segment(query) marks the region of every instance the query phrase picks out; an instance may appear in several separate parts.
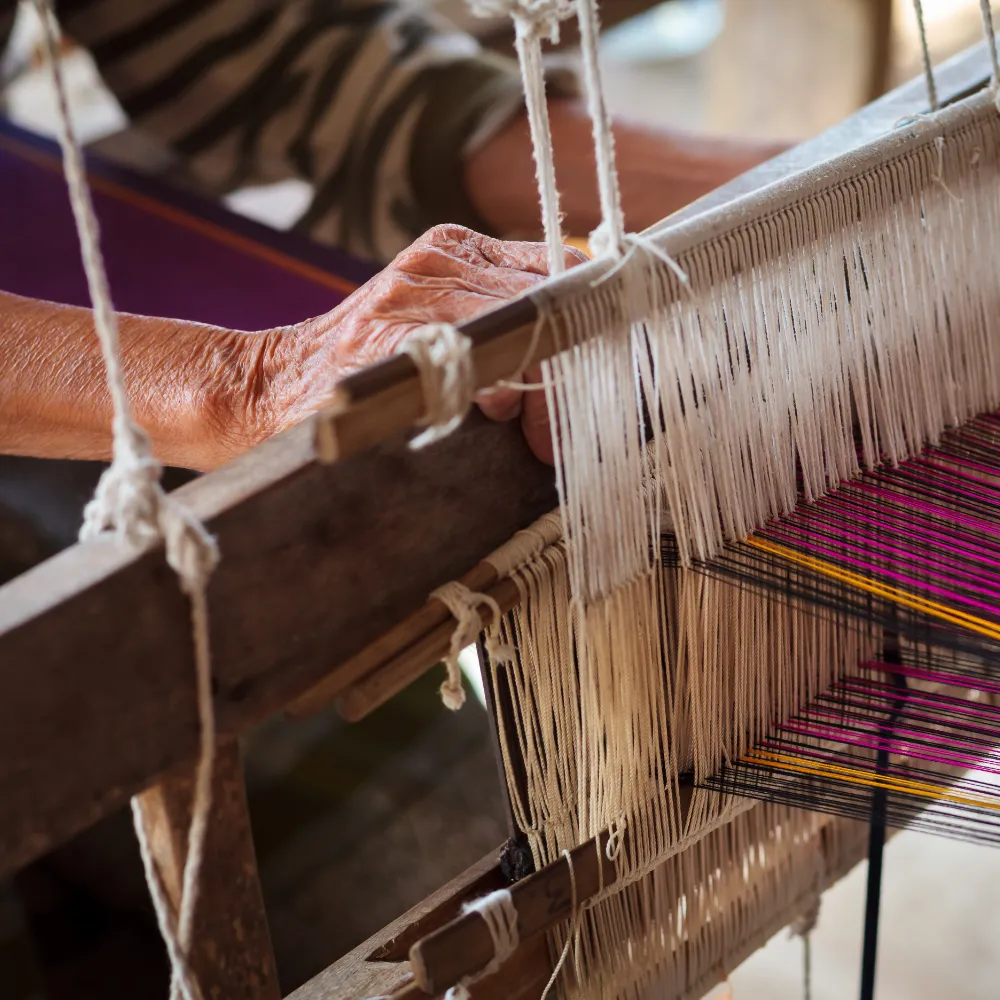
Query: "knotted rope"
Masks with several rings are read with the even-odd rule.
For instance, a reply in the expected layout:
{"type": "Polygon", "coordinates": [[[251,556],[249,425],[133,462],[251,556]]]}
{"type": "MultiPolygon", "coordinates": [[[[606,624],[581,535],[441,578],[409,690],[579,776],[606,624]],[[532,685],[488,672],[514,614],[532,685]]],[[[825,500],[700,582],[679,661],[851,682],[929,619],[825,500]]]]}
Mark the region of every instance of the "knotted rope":
{"type": "Polygon", "coordinates": [[[448,654],[445,660],[447,676],[440,689],[442,700],[447,708],[456,711],[464,705],[465,695],[459,663],[459,656],[463,649],[474,643],[483,629],[479,608],[486,605],[493,617],[491,630],[487,633],[486,648],[493,661],[499,663],[511,661],[515,653],[511,648],[500,643],[495,633],[502,617],[502,613],[495,599],[487,594],[474,592],[459,581],[451,581],[434,590],[430,596],[442,602],[456,620],[448,654]]]}
{"type": "Polygon", "coordinates": [[[471,352],[473,342],[450,324],[434,323],[415,330],[396,348],[396,353],[408,355],[418,369],[426,412],[420,423],[426,430],[411,441],[410,448],[419,449],[443,439],[458,427],[471,407],[476,387],[471,352]]]}
{"type": "Polygon", "coordinates": [[[480,898],[464,904],[461,909],[462,914],[478,913],[487,926],[493,944],[494,954],[490,962],[475,975],[467,977],[447,991],[445,1000],[470,1000],[469,985],[498,971],[500,967],[516,950],[519,944],[518,915],[510,890],[501,889],[480,898]]]}
{"type": "Polygon", "coordinates": [[[93,309],[95,328],[100,342],[113,409],[113,460],[99,482],[94,498],[85,508],[82,541],[112,534],[128,545],[145,545],[163,539],[168,563],[178,575],[181,588],[190,599],[195,657],[200,746],[179,911],[173,914],[150,848],[140,800],[131,801],[136,831],[153,902],[172,965],[171,996],[200,1000],[201,993],[189,961],[204,845],[210,807],[215,737],[206,587],[219,555],[214,541],[191,513],[164,493],[159,481],[161,469],[152,452],[148,436],[131,415],[121,358],[119,331],[99,242],[99,231],[79,142],[72,128],[67,95],[59,57],[59,29],[50,0],[34,0],[43,30],[44,47],[56,98],[64,170],[93,309]]]}
{"type": "Polygon", "coordinates": [[[574,0],[469,0],[470,11],[476,16],[485,17],[509,16],[515,25],[515,44],[522,76],[526,108],[532,142],[543,227],[551,275],[565,270],[565,259],[562,240],[559,195],[556,182],[551,129],[546,100],[545,78],[541,44],[543,37],[555,44],[559,39],[560,22],[574,14],[574,0]]]}

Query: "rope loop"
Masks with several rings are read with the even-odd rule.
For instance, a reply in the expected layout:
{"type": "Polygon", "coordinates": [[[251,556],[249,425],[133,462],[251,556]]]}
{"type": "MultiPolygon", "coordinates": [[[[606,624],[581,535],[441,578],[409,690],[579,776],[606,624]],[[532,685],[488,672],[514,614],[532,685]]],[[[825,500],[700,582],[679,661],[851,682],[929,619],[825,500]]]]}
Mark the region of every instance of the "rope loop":
{"type": "Polygon", "coordinates": [[[397,348],[396,353],[408,355],[413,361],[419,373],[426,412],[420,424],[428,429],[411,441],[410,448],[420,449],[441,440],[450,434],[462,423],[472,404],[475,393],[475,383],[471,340],[449,323],[434,323],[419,328],[409,335],[397,348]]]}

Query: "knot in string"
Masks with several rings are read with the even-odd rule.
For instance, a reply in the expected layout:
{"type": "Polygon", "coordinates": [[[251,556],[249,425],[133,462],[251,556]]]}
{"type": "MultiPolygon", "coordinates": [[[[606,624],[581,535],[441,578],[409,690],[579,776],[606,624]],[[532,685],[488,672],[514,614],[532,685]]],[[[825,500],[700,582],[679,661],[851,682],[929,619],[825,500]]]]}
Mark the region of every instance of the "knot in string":
{"type": "Polygon", "coordinates": [[[450,324],[436,323],[416,329],[398,347],[395,353],[408,355],[413,361],[419,374],[426,411],[420,425],[428,428],[409,444],[412,449],[419,449],[443,439],[460,425],[471,406],[475,391],[475,381],[471,353],[472,341],[450,324]]]}
{"type": "MultiPolygon", "coordinates": [[[[498,627],[502,614],[496,600],[489,595],[472,591],[459,581],[451,581],[434,590],[430,596],[442,602],[456,620],[448,654],[445,660],[447,676],[440,689],[442,700],[446,707],[454,711],[461,708],[465,700],[465,692],[462,684],[459,657],[462,650],[475,642],[483,627],[479,608],[484,605],[491,612],[494,628],[498,627]]],[[[494,633],[487,634],[486,649],[495,663],[509,662],[514,658],[515,650],[499,642],[494,633]]]]}
{"type": "Polygon", "coordinates": [[[151,453],[147,436],[141,428],[127,417],[115,422],[115,444],[113,461],[101,477],[94,496],[85,508],[80,537],[85,540],[112,533],[129,544],[140,545],[156,540],[160,535],[160,509],[164,494],[159,484],[161,468],[151,453]]]}
{"type": "Polygon", "coordinates": [[[219,551],[215,540],[207,531],[204,526],[187,508],[165,496],[161,509],[161,527],[164,539],[167,562],[177,575],[183,590],[189,597],[204,589],[219,560],[219,551]]]}
{"type": "Polygon", "coordinates": [[[606,856],[609,861],[616,861],[620,855],[624,844],[624,836],[627,825],[626,817],[623,815],[615,822],[613,821],[609,826],[609,835],[605,850],[606,856]]]}
{"type": "Polygon", "coordinates": [[[487,926],[493,946],[494,954],[490,962],[476,974],[464,979],[446,992],[446,1000],[469,1000],[468,985],[497,972],[502,964],[512,955],[519,945],[518,914],[510,890],[502,889],[462,905],[461,914],[478,913],[487,926]]]}
{"type": "Polygon", "coordinates": [[[528,36],[548,38],[554,45],[559,41],[559,23],[575,14],[575,0],[468,0],[470,11],[474,16],[488,18],[508,16],[514,20],[518,32],[528,36]]]}

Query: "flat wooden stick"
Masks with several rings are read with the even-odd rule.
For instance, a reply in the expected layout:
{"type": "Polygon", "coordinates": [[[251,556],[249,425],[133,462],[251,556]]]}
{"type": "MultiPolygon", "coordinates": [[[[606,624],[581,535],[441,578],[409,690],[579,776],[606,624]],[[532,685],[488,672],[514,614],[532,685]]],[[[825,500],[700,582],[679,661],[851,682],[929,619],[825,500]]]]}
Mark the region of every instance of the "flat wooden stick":
{"type": "MultiPolygon", "coordinates": [[[[487,966],[494,956],[492,939],[482,918],[475,913],[461,915],[414,944],[410,950],[411,967],[416,981],[428,993],[445,990],[487,966]]],[[[512,886],[510,890],[518,916],[518,931],[521,942],[549,930],[573,915],[573,890],[569,862],[562,857],[512,886]]],[[[607,857],[607,847],[611,831],[604,831],[599,836],[573,848],[570,856],[576,887],[576,910],[618,879],[616,863],[607,857]]],[[[678,785],[678,810],[681,826],[687,821],[695,786],[686,781],[678,785]]],[[[627,849],[629,833],[626,827],[622,832],[622,850],[627,849]]]]}

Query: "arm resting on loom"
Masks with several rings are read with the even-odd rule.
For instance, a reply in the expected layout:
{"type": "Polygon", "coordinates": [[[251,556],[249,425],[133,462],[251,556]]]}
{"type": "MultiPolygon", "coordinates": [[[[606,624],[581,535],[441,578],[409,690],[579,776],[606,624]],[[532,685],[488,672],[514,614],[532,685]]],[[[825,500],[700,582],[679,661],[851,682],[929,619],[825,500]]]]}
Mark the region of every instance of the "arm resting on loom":
{"type": "MultiPolygon", "coordinates": [[[[298,421],[327,402],[334,384],[345,375],[390,354],[407,334],[427,322],[460,323],[530,288],[547,274],[544,246],[526,243],[503,243],[458,227],[438,227],[398,256],[397,260],[328,314],[287,327],[248,334],[181,320],[119,315],[119,327],[126,384],[134,416],[150,435],[157,458],[168,465],[209,470],[298,421]]],[[[110,459],[112,405],[91,310],[28,299],[0,292],[0,452],[51,458],[110,459]]],[[[542,458],[552,454],[542,393],[530,393],[526,404],[516,392],[504,391],[483,398],[482,409],[495,420],[521,416],[529,441],[542,458]]]]}

